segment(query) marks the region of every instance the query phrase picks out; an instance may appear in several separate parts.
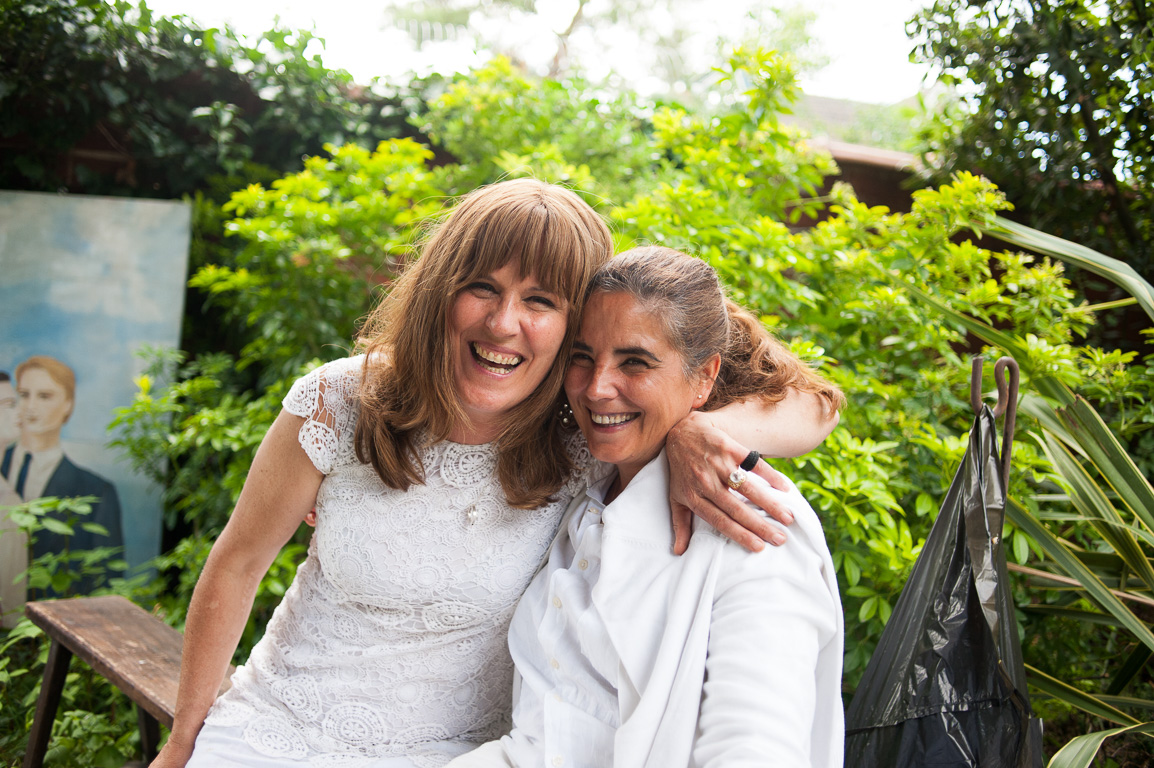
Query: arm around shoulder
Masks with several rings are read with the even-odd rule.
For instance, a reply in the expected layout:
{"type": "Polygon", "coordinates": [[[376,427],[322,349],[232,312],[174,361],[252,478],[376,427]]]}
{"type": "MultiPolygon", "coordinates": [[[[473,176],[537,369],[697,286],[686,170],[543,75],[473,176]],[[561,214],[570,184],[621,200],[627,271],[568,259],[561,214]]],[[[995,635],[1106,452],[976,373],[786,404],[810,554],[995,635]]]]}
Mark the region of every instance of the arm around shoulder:
{"type": "Polygon", "coordinates": [[[793,458],[809,452],[821,444],[839,423],[839,411],[832,407],[827,399],[817,394],[790,389],[786,397],[774,404],[755,398],[739,401],[703,415],[710,417],[716,427],[744,446],[755,449],[767,458],[793,458]]]}
{"type": "MultiPolygon", "coordinates": [[[[731,472],[753,448],[766,457],[794,457],[807,452],[821,443],[838,423],[838,411],[822,396],[791,389],[786,397],[775,404],[751,397],[710,412],[695,411],[673,427],[667,439],[667,449],[671,467],[670,500],[674,514],[675,552],[682,553],[688,544],[690,512],[697,515],[728,537],[750,550],[760,549],[764,540],[778,545],[786,540],[785,534],[772,528],[757,515],[750,512],[730,493],[725,481],[731,472]]],[[[777,473],[764,462],[758,462],[754,470],[767,484],[751,483],[739,490],[743,495],[774,518],[788,525],[793,519],[768,491],[770,485],[778,486],[777,473]]]]}

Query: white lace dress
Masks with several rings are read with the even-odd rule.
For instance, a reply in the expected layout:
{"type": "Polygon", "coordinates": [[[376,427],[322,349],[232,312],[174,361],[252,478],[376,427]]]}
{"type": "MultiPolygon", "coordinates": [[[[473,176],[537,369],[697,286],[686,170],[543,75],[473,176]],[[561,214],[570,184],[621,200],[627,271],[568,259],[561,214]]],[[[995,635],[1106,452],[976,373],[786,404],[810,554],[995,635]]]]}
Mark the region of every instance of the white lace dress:
{"type": "Polygon", "coordinates": [[[582,444],[571,449],[580,471],[552,504],[532,511],[510,508],[495,477],[496,448],[443,442],[422,449],[425,482],[404,492],[386,488],[372,468],[357,461],[353,443],[362,357],[330,363],[297,381],[284,401],[286,411],[306,418],[299,441],[323,475],[316,503],[316,528],[306,559],[246,665],[235,671],[231,689],[212,707],[205,725],[232,728],[255,753],[290,764],[358,766],[371,764],[437,766],[477,744],[500,736],[510,728],[512,668],[505,639],[512,612],[548,548],[566,504],[583,483],[591,461],[582,444]]]}

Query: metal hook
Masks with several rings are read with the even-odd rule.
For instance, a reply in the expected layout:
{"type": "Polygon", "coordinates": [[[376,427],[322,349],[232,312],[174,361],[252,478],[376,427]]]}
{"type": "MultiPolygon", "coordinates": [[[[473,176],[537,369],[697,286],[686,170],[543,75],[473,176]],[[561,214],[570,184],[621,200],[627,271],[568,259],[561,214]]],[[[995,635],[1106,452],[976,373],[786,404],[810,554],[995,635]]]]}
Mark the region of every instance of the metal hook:
{"type": "MultiPolygon", "coordinates": [[[[999,359],[995,365],[994,376],[998,394],[998,399],[993,410],[995,418],[1004,415],[1002,450],[1004,492],[1008,490],[1011,462],[1013,436],[1015,427],[1020,375],[1018,363],[1011,357],[1007,356],[999,359]],[[1008,367],[1010,374],[1010,379],[1007,386],[1005,372],[1008,367]]],[[[979,356],[973,359],[972,365],[970,398],[972,406],[976,413],[980,413],[982,408],[981,389],[983,359],[979,356]]]]}
{"type": "Polygon", "coordinates": [[[982,380],[983,358],[980,356],[975,356],[972,361],[970,400],[972,408],[976,414],[980,414],[983,406],[982,399],[982,389],[981,384],[982,380]]]}
{"type": "Polygon", "coordinates": [[[1018,364],[1011,356],[1001,357],[996,363],[994,375],[999,394],[998,402],[994,411],[995,417],[1004,414],[1002,452],[1004,475],[1004,491],[1008,494],[1011,464],[1011,459],[1018,401],[1020,370],[1018,364]],[[1007,368],[1010,372],[1010,381],[1007,389],[1005,374],[1007,368]]]}

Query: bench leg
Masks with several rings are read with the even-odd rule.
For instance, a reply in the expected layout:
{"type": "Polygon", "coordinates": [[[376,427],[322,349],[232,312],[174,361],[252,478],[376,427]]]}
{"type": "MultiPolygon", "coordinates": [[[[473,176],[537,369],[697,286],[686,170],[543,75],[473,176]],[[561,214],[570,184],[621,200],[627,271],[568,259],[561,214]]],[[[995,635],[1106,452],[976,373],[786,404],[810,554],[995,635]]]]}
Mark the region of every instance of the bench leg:
{"type": "Polygon", "coordinates": [[[41,768],[46,752],[72,655],[70,650],[54,639],[50,646],[40,693],[35,712],[27,749],[22,768],[41,768]]]}
{"type": "Polygon", "coordinates": [[[136,705],[143,760],[145,765],[149,764],[156,758],[160,737],[158,721],[144,709],[138,705],[136,705]]]}

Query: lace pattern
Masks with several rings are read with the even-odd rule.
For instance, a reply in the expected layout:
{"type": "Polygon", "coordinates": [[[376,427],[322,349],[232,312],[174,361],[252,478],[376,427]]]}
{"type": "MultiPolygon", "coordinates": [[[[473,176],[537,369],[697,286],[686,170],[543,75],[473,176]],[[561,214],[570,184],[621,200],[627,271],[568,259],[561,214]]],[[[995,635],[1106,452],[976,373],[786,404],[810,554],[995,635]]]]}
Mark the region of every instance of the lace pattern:
{"type": "Polygon", "coordinates": [[[206,722],[244,727],[244,738],[257,752],[328,766],[354,765],[368,758],[406,756],[421,765],[439,766],[448,760],[443,751],[428,749],[431,743],[449,740],[481,742],[501,736],[509,727],[512,668],[505,639],[512,612],[552,540],[561,513],[594,464],[580,438],[572,439],[569,448],[578,470],[553,504],[531,511],[510,508],[495,477],[496,449],[490,445],[434,444],[421,450],[427,481],[404,492],[385,487],[371,467],[357,462],[353,442],[363,356],[330,363],[297,381],[284,401],[285,409],[306,419],[298,438],[313,464],[325,475],[316,500],[316,528],[306,558],[250,658],[233,676],[233,687],[215,703],[206,722]]]}

